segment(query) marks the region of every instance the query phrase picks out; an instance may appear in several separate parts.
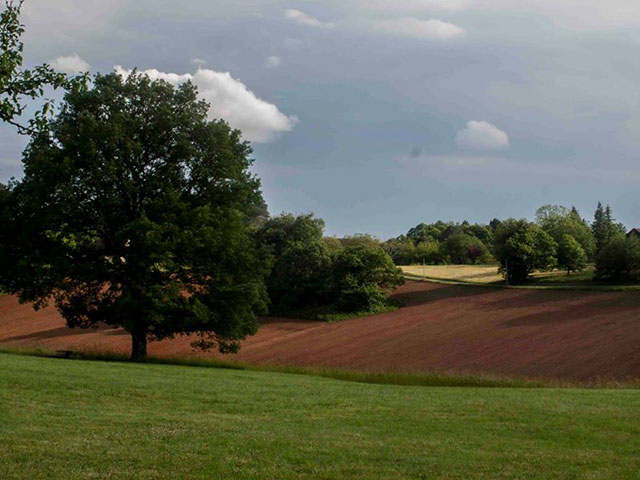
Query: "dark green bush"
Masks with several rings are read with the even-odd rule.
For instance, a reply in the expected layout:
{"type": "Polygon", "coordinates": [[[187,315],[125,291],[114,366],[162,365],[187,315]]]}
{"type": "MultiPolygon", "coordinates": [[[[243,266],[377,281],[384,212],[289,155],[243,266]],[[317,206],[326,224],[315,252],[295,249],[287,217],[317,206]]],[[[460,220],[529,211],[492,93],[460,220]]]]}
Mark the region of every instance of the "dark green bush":
{"type": "Polygon", "coordinates": [[[364,311],[373,311],[384,305],[390,292],[395,288],[404,283],[402,271],[395,266],[390,256],[381,247],[361,244],[346,247],[335,256],[333,264],[333,297],[338,307],[342,310],[351,312],[364,311]]]}
{"type": "Polygon", "coordinates": [[[640,241],[634,238],[628,238],[619,234],[611,240],[599,253],[596,258],[596,278],[602,280],[620,280],[634,278],[638,277],[640,272],[640,241]]]}

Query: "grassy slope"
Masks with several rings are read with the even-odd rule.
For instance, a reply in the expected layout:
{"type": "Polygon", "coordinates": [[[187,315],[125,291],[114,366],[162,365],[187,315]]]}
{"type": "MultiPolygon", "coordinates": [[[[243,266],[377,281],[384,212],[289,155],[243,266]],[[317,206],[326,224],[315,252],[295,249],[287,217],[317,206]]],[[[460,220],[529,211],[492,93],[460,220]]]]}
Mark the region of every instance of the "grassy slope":
{"type": "Polygon", "coordinates": [[[1,354],[0,359],[0,471],[3,479],[110,478],[154,479],[161,478],[253,479],[332,478],[636,478],[640,469],[640,416],[640,392],[623,390],[429,388],[360,384],[310,376],[148,364],[144,365],[59,360],[1,354]]]}

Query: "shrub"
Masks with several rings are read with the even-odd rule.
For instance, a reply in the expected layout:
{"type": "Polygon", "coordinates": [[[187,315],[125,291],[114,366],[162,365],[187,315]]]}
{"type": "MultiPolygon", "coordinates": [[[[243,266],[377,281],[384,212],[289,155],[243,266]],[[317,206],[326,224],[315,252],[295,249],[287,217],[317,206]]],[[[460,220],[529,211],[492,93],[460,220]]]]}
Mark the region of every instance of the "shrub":
{"type": "Polygon", "coordinates": [[[361,244],[346,247],[336,255],[333,264],[333,295],[338,308],[346,312],[373,311],[385,304],[389,292],[405,282],[402,271],[395,266],[390,256],[380,247],[361,244]]]}
{"type": "Polygon", "coordinates": [[[596,258],[596,270],[595,274],[596,278],[603,280],[620,280],[638,276],[638,272],[640,269],[640,242],[636,239],[618,235],[611,240],[606,246],[604,246],[596,258]]]}

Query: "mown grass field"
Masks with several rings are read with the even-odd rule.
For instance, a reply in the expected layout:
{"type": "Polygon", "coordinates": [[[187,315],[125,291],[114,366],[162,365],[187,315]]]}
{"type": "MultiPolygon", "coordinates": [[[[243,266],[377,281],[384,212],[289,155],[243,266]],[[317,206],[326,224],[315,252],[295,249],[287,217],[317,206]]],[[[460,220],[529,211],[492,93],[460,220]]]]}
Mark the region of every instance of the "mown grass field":
{"type": "Polygon", "coordinates": [[[400,266],[404,273],[420,277],[425,276],[426,278],[479,283],[487,284],[504,282],[503,276],[498,274],[498,267],[494,265],[410,265],[410,266],[400,266]]]}
{"type": "Polygon", "coordinates": [[[2,479],[52,479],[91,478],[130,479],[259,479],[554,478],[637,478],[640,473],[640,416],[640,393],[636,390],[409,387],[364,384],[303,375],[166,365],[64,360],[0,354],[0,470],[2,479]]]}
{"type": "MultiPolygon", "coordinates": [[[[505,285],[504,277],[498,273],[497,265],[412,265],[400,267],[404,273],[416,278],[424,278],[437,281],[491,285],[505,285]]],[[[534,272],[529,282],[522,287],[553,287],[568,288],[572,287],[592,289],[615,290],[633,290],[640,289],[638,282],[607,282],[597,281],[594,277],[594,265],[589,265],[584,271],[572,273],[568,275],[566,271],[559,270],[534,272]]]]}

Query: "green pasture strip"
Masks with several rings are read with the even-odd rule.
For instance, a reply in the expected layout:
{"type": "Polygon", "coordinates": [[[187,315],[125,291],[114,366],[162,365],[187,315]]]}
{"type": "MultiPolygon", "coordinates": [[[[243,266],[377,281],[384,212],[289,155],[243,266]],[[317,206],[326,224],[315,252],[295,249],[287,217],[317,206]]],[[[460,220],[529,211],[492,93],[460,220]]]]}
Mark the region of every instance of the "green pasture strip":
{"type": "MultiPolygon", "coordinates": [[[[149,356],[145,363],[149,364],[186,366],[208,368],[254,371],[316,376],[354,382],[374,384],[385,384],[403,386],[432,386],[502,388],[540,388],[552,386],[557,387],[594,386],[561,381],[519,378],[486,374],[453,372],[437,372],[432,373],[399,371],[361,371],[320,367],[309,367],[282,365],[258,365],[218,359],[191,356],[171,357],[149,356]]],[[[129,363],[126,355],[110,352],[85,350],[73,352],[72,360],[118,362],[129,363]]],[[[56,352],[34,348],[5,347],[0,349],[0,353],[50,358],[56,352]]],[[[607,383],[606,386],[619,387],[619,384],[607,383]]],[[[624,387],[634,387],[626,383],[624,387]]],[[[640,389],[640,380],[637,385],[640,389]]]]}
{"type": "MultiPolygon", "coordinates": [[[[296,366],[277,364],[251,364],[208,357],[186,356],[160,357],[150,355],[144,364],[170,365],[290,374],[315,376],[360,383],[405,386],[442,387],[513,388],[588,388],[611,389],[640,389],[640,379],[621,381],[606,379],[598,379],[584,382],[547,378],[531,378],[472,372],[450,371],[427,372],[395,370],[391,371],[352,370],[335,368],[306,366],[296,366]]],[[[84,350],[74,352],[71,358],[73,360],[114,362],[129,363],[128,357],[123,354],[105,351],[84,350]]],[[[56,352],[39,348],[4,347],[0,349],[0,353],[51,358],[56,352]]]]}
{"type": "Polygon", "coordinates": [[[640,285],[637,284],[623,285],[575,284],[547,283],[541,279],[529,284],[519,285],[511,285],[507,286],[504,282],[496,283],[497,282],[489,283],[467,281],[439,278],[403,273],[404,277],[409,280],[420,281],[450,285],[477,286],[481,287],[538,290],[558,290],[581,291],[640,291],[640,285]]]}
{"type": "Polygon", "coordinates": [[[63,360],[2,354],[0,360],[0,471],[4,480],[27,479],[231,479],[282,480],[305,479],[552,479],[601,478],[634,479],[640,471],[640,392],[634,390],[404,387],[346,382],[312,376],[241,370],[193,368],[187,366],[63,360]]]}

